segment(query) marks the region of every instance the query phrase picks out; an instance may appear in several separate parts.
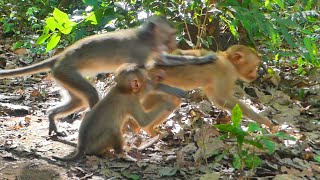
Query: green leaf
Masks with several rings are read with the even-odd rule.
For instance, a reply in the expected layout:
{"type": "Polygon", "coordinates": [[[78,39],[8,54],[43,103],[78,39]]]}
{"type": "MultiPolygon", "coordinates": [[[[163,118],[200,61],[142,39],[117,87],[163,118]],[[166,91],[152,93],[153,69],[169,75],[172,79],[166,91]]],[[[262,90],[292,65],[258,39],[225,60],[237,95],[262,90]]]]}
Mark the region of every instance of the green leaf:
{"type": "Polygon", "coordinates": [[[294,48],[295,43],[293,41],[290,34],[288,33],[288,29],[286,27],[282,26],[280,26],[280,30],[282,33],[285,39],[290,46],[290,48],[294,48]]]}
{"type": "Polygon", "coordinates": [[[305,10],[310,10],[314,1],[315,0],[308,0],[308,2],[306,6],[305,5],[305,10]]]}
{"type": "MultiPolygon", "coordinates": [[[[305,44],[307,51],[308,49],[308,53],[310,57],[312,63],[315,64],[315,60],[314,51],[313,53],[314,49],[314,44],[313,46],[314,42],[310,39],[308,38],[304,38],[304,46],[305,44]]],[[[315,50],[316,52],[316,49],[315,50]]]]}
{"type": "Polygon", "coordinates": [[[248,128],[248,132],[252,132],[261,131],[260,125],[256,123],[252,122],[250,122],[248,128]]]}
{"type": "Polygon", "coordinates": [[[285,134],[284,132],[278,132],[275,134],[273,134],[274,136],[282,138],[289,140],[295,141],[296,139],[296,138],[285,134]]]}
{"type": "Polygon", "coordinates": [[[97,25],[98,23],[96,16],[94,12],[91,12],[88,16],[85,21],[88,22],[89,22],[93,25],[97,25]]]}
{"type": "Polygon", "coordinates": [[[320,162],[320,156],[314,156],[314,160],[316,160],[319,164],[320,162]]]}
{"type": "Polygon", "coordinates": [[[244,142],[244,143],[249,144],[256,147],[260,149],[263,149],[263,144],[260,143],[260,142],[252,140],[245,139],[244,142]]]}
{"type": "Polygon", "coordinates": [[[208,44],[211,45],[212,45],[212,38],[208,36],[207,39],[208,44]]]}
{"type": "Polygon", "coordinates": [[[53,12],[53,16],[58,23],[61,24],[65,22],[70,21],[68,15],[65,13],[56,8],[55,8],[53,12]]]}
{"type": "Polygon", "coordinates": [[[234,168],[239,169],[241,168],[241,161],[240,157],[236,154],[232,155],[234,156],[233,162],[232,163],[234,168]]]}
{"type": "Polygon", "coordinates": [[[272,68],[268,67],[267,72],[269,74],[274,75],[275,73],[275,72],[272,68]]]}
{"type": "Polygon", "coordinates": [[[16,42],[12,45],[12,47],[14,50],[22,47],[24,43],[20,41],[16,42]]]}
{"type": "Polygon", "coordinates": [[[46,17],[46,27],[50,29],[51,31],[55,31],[55,29],[56,29],[58,24],[56,20],[52,17],[48,17],[47,19],[46,17]]]}
{"type": "Polygon", "coordinates": [[[138,180],[140,179],[139,175],[135,174],[132,174],[128,172],[122,172],[121,174],[127,178],[127,179],[138,180]]]}
{"type": "Polygon", "coordinates": [[[203,44],[207,47],[205,48],[209,48],[209,44],[205,39],[201,38],[200,39],[200,40],[202,43],[203,44]]]}
{"type": "Polygon", "coordinates": [[[53,49],[59,42],[61,37],[60,33],[56,33],[51,36],[46,48],[46,53],[53,49]]]}
{"type": "Polygon", "coordinates": [[[236,127],[234,125],[230,124],[218,124],[220,125],[215,125],[215,127],[221,131],[226,132],[235,132],[236,131],[236,127]]]}
{"type": "Polygon", "coordinates": [[[50,34],[42,34],[38,39],[36,42],[37,45],[42,44],[44,42],[46,42],[44,41],[50,37],[50,34]]]}
{"type": "Polygon", "coordinates": [[[244,141],[244,136],[242,135],[238,135],[236,136],[237,140],[237,142],[241,147],[244,141]]]}
{"type": "Polygon", "coordinates": [[[238,104],[235,104],[237,105],[233,108],[232,112],[232,116],[231,118],[234,125],[234,126],[239,127],[240,127],[240,126],[242,119],[242,112],[238,104]]]}
{"type": "Polygon", "coordinates": [[[268,139],[264,138],[263,140],[262,138],[262,144],[266,147],[269,152],[270,155],[273,154],[274,150],[275,152],[275,143],[271,141],[268,139]]]}
{"type": "Polygon", "coordinates": [[[94,7],[98,5],[98,1],[96,0],[83,0],[84,3],[90,6],[93,6],[94,7]]]}
{"type": "Polygon", "coordinates": [[[282,0],[272,0],[282,9],[284,9],[284,4],[282,0]]]}
{"type": "Polygon", "coordinates": [[[266,0],[265,3],[265,5],[263,6],[268,7],[270,3],[270,0],[266,0]]]}
{"type": "Polygon", "coordinates": [[[262,160],[257,155],[251,154],[247,156],[244,160],[245,163],[247,167],[255,169],[256,168],[262,165],[262,160]]]}
{"type": "Polygon", "coordinates": [[[236,39],[239,39],[239,34],[237,30],[236,29],[237,24],[237,20],[235,19],[231,21],[232,22],[228,24],[229,26],[229,28],[231,32],[236,39]]]}
{"type": "Polygon", "coordinates": [[[58,29],[59,29],[61,33],[66,34],[70,34],[71,30],[72,32],[73,26],[77,25],[78,24],[72,21],[68,21],[68,22],[63,23],[65,24],[60,24],[58,25],[58,29]]]}

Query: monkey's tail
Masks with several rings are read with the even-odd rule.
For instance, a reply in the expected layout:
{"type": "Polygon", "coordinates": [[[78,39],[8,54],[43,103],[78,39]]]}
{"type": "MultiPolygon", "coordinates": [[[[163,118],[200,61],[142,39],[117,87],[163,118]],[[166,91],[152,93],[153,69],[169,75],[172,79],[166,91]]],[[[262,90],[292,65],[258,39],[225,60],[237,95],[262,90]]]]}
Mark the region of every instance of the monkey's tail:
{"type": "Polygon", "coordinates": [[[7,70],[0,70],[0,78],[4,78],[20,76],[25,75],[35,74],[37,73],[49,71],[51,67],[55,64],[57,59],[58,59],[57,56],[53,56],[53,57],[47,59],[41,62],[28,66],[20,68],[7,70]]]}
{"type": "Polygon", "coordinates": [[[62,161],[66,161],[64,162],[68,161],[72,161],[76,160],[80,158],[84,155],[84,152],[76,151],[78,152],[74,155],[70,157],[62,157],[52,156],[52,158],[62,161]]]}

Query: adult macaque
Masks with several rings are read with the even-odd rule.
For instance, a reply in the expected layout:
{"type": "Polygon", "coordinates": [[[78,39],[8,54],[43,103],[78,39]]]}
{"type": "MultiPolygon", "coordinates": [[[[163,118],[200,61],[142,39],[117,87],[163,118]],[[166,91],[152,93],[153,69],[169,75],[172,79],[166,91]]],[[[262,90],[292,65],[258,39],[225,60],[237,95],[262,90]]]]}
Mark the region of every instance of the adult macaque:
{"type": "Polygon", "coordinates": [[[54,132],[58,135],[63,136],[66,134],[58,131],[55,120],[60,117],[65,116],[83,108],[89,106],[91,110],[99,100],[99,96],[96,90],[86,79],[82,77],[82,74],[87,73],[109,72],[114,70],[124,63],[135,63],[142,67],[150,59],[158,59],[161,52],[170,51],[176,48],[176,29],[170,26],[167,20],[162,17],[155,17],[143,24],[142,28],[129,29],[90,36],[80,40],[67,48],[62,52],[39,63],[29,66],[21,68],[9,70],[4,70],[0,71],[0,78],[6,78],[33,74],[46,71],[50,71],[55,80],[64,88],[67,90],[70,96],[69,100],[63,102],[63,103],[48,110],[49,124],[49,136],[54,132]]]}
{"type": "MultiPolygon", "coordinates": [[[[239,104],[245,116],[256,121],[261,124],[264,124],[270,127],[272,123],[269,119],[258,114],[250,108],[233,96],[233,90],[235,82],[238,79],[248,82],[255,80],[257,76],[257,67],[261,61],[255,51],[243,45],[233,45],[225,51],[216,53],[217,58],[214,62],[200,65],[185,65],[179,66],[168,64],[164,66],[164,62],[157,66],[157,62],[150,66],[148,70],[148,74],[153,80],[178,87],[184,89],[192,89],[201,87],[211,101],[220,107],[231,111],[236,104],[239,104]]],[[[211,54],[214,52],[202,50],[186,50],[188,51],[179,50],[176,54],[185,55],[191,55],[202,56],[207,54],[211,54]]],[[[179,60],[179,55],[174,58],[179,60]]]]}
{"type": "Polygon", "coordinates": [[[104,98],[85,115],[79,130],[77,150],[76,154],[71,157],[60,158],[54,156],[55,159],[66,161],[75,160],[86,154],[95,155],[102,155],[107,149],[112,148],[114,149],[116,153],[123,153],[123,142],[122,127],[124,123],[129,118],[133,118],[140,126],[144,127],[146,126],[164,112],[167,113],[171,112],[173,106],[170,101],[163,101],[149,111],[146,111],[141,104],[140,101],[146,93],[152,93],[153,87],[154,84],[146,79],[146,74],[134,64],[125,64],[117,70],[115,79],[116,84],[111,87],[104,98]]]}

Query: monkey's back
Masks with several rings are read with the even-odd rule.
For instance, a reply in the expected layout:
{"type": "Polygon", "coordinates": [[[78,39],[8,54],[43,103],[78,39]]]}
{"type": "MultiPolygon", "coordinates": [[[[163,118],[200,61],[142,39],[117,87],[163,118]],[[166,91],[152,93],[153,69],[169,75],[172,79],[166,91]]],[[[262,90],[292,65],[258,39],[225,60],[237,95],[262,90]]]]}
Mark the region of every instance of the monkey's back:
{"type": "Polygon", "coordinates": [[[113,71],[123,63],[128,63],[133,62],[138,64],[143,65],[149,57],[151,53],[152,49],[152,39],[148,40],[141,40],[137,35],[137,30],[133,29],[127,29],[123,30],[90,36],[80,40],[67,48],[60,56],[58,62],[59,66],[71,66],[76,68],[83,72],[91,73],[90,69],[95,72],[100,71],[113,71]]]}
{"type": "Polygon", "coordinates": [[[112,145],[113,136],[118,134],[121,129],[113,127],[120,127],[119,123],[122,123],[118,119],[125,119],[125,109],[120,110],[114,108],[118,107],[122,107],[121,102],[125,101],[124,100],[121,94],[117,92],[115,86],[112,86],[106,96],[101,100],[99,102],[94,108],[85,115],[79,129],[78,144],[78,149],[84,148],[85,153],[92,154],[99,154],[100,150],[108,148],[112,145]]]}
{"type": "MultiPolygon", "coordinates": [[[[174,66],[155,66],[148,70],[149,75],[154,76],[152,75],[161,69],[165,71],[165,76],[162,82],[166,84],[182,88],[188,90],[201,87],[205,87],[211,84],[218,77],[223,77],[226,73],[231,74],[235,73],[235,69],[231,63],[222,55],[218,55],[218,59],[212,63],[192,65],[174,66]]],[[[236,77],[231,75],[230,78],[236,77]]]]}

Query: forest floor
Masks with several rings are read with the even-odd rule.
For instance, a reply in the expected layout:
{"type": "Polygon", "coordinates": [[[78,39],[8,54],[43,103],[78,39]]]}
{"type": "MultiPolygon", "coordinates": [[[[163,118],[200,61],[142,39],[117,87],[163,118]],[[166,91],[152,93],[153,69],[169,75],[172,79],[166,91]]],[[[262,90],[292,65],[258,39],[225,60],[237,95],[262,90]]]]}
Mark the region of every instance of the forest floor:
{"type": "MultiPolygon", "coordinates": [[[[128,154],[138,161],[130,161],[118,157],[111,152],[104,157],[87,156],[76,162],[61,162],[53,159],[52,155],[65,156],[73,152],[77,141],[77,133],[84,111],[69,116],[58,122],[60,129],[67,131],[68,137],[48,136],[48,119],[46,115],[46,110],[60,102],[60,89],[47,73],[30,76],[6,79],[0,79],[0,179],[127,179],[233,179],[244,177],[255,179],[261,178],[272,179],[320,179],[320,85],[320,71],[316,70],[305,76],[299,76],[290,71],[284,71],[284,67],[279,74],[265,76],[250,84],[239,83],[236,87],[236,96],[246,102],[251,107],[279,123],[274,133],[283,132],[296,140],[287,140],[274,137],[275,151],[272,155],[265,149],[254,149],[244,146],[245,150],[253,153],[262,159],[262,165],[255,169],[245,168],[241,170],[235,168],[233,161],[235,152],[234,148],[236,143],[234,138],[223,140],[218,139],[223,134],[212,125],[229,123],[231,118],[228,113],[215,108],[199,90],[190,91],[191,98],[184,101],[179,109],[170,116],[167,121],[159,128],[167,135],[160,140],[151,139],[143,132],[135,135],[129,131],[125,136],[128,154]],[[136,149],[151,140],[155,140],[153,144],[140,150],[136,149]],[[231,151],[225,152],[226,148],[231,151]]],[[[0,66],[8,68],[15,68],[30,64],[24,60],[31,56],[24,51],[11,51],[0,45],[0,66]]],[[[101,75],[92,81],[102,95],[112,82],[112,75],[101,75]]],[[[245,128],[249,123],[245,119],[242,124],[245,128]]]]}

